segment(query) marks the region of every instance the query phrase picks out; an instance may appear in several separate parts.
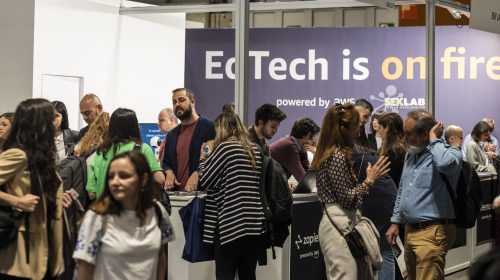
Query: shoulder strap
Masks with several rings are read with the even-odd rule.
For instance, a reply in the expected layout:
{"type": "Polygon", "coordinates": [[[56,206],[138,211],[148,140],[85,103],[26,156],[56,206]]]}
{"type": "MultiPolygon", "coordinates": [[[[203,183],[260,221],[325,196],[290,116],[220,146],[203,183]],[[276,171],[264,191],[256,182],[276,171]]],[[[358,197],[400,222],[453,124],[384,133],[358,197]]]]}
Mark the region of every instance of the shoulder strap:
{"type": "Polygon", "coordinates": [[[155,199],[153,204],[157,218],[158,223],[158,227],[162,228],[161,227],[160,224],[161,219],[168,215],[167,211],[161,203],[161,202],[155,199]]]}
{"type": "Polygon", "coordinates": [[[101,238],[103,237],[106,231],[107,227],[107,222],[108,218],[106,213],[105,215],[101,215],[104,217],[102,217],[101,232],[102,230],[101,238]]]}
{"type": "Polygon", "coordinates": [[[345,234],[342,233],[342,232],[334,222],[329,215],[327,211],[326,206],[327,205],[323,204],[323,208],[324,212],[331,223],[334,227],[339,233],[341,236],[345,238],[345,234]]]}
{"type": "Polygon", "coordinates": [[[270,158],[262,154],[262,161],[260,179],[260,183],[259,183],[261,202],[263,207],[263,211],[266,219],[268,220],[272,219],[272,216],[271,211],[269,206],[269,202],[267,198],[267,191],[266,187],[267,183],[267,174],[268,166],[272,163],[270,158]]]}
{"type": "Polygon", "coordinates": [[[439,173],[440,175],[443,180],[446,184],[448,192],[450,196],[455,214],[455,218],[459,218],[457,216],[457,211],[458,207],[457,202],[457,196],[455,192],[454,192],[448,179],[446,175],[440,172],[439,173]]]}
{"type": "Polygon", "coordinates": [[[141,152],[142,150],[142,144],[136,143],[134,143],[134,146],[133,151],[141,152]]]}

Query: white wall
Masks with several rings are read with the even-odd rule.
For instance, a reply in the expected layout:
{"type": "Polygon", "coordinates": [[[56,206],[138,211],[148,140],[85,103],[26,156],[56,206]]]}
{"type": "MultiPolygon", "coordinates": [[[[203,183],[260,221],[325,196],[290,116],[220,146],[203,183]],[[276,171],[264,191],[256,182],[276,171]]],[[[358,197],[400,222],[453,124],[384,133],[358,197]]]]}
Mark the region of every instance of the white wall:
{"type": "Polygon", "coordinates": [[[10,1],[12,0],[0,0],[0,102],[0,114],[9,111],[14,111],[18,103],[32,96],[33,49],[33,34],[34,0],[10,1]]]}
{"type": "Polygon", "coordinates": [[[141,122],[156,122],[160,110],[171,105],[171,91],[176,88],[184,86],[185,22],[185,14],[148,14],[146,15],[125,15],[121,17],[120,34],[118,42],[119,47],[117,65],[117,80],[116,89],[113,95],[115,105],[135,109],[141,122]]]}
{"type": "Polygon", "coordinates": [[[185,14],[126,15],[122,16],[118,14],[119,0],[37,0],[35,4],[35,18],[33,84],[33,96],[40,96],[42,76],[46,74],[83,77],[84,93],[93,92],[100,97],[106,111],[111,112],[118,107],[127,107],[136,111],[140,122],[156,122],[157,114],[161,108],[171,105],[170,92],[173,88],[183,86],[184,74],[185,14]]]}

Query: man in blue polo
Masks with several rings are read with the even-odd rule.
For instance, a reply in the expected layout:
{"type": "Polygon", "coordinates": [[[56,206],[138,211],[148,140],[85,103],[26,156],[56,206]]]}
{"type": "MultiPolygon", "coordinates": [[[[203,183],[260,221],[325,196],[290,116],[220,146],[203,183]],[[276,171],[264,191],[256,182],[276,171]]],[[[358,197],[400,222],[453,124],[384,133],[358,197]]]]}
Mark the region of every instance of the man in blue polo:
{"type": "Polygon", "coordinates": [[[409,279],[415,280],[434,279],[444,279],[445,256],[454,242],[456,234],[456,228],[453,222],[455,214],[452,200],[444,176],[455,190],[457,185],[462,163],[462,155],[460,150],[447,144],[441,137],[443,130],[443,123],[435,121],[431,114],[423,110],[410,111],[404,123],[405,138],[408,148],[396,201],[391,219],[392,224],[386,234],[387,242],[394,244],[399,231],[397,226],[404,223],[406,232],[404,241],[405,253],[405,258],[409,279]]]}

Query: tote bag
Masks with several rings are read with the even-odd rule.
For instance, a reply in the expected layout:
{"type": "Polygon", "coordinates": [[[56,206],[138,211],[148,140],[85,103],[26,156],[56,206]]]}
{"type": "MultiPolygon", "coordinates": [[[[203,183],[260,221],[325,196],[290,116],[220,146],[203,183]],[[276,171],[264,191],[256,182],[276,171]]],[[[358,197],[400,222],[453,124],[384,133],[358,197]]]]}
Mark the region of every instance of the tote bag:
{"type": "Polygon", "coordinates": [[[203,243],[203,229],[204,213],[205,197],[199,197],[197,194],[190,203],[179,210],[179,214],[183,224],[185,240],[185,245],[183,251],[182,258],[185,260],[193,263],[214,260],[214,252],[213,245],[203,243]]]}

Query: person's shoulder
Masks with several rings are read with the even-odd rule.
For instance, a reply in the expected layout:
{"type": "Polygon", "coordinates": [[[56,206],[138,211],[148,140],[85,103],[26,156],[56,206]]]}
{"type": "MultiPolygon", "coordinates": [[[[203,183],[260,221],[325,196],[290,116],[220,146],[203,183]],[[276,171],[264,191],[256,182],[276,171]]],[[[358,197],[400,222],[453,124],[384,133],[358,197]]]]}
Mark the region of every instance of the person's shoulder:
{"type": "Polygon", "coordinates": [[[468,148],[472,149],[480,147],[479,146],[479,145],[475,140],[471,139],[471,141],[469,141],[466,145],[466,149],[470,149],[468,148]]]}
{"type": "Polygon", "coordinates": [[[68,144],[75,144],[79,139],[79,132],[74,130],[72,130],[68,128],[63,131],[64,137],[65,142],[68,142],[68,144]]]}
{"type": "Polygon", "coordinates": [[[281,138],[280,138],[268,146],[273,149],[274,148],[281,147],[290,146],[294,145],[294,142],[291,136],[287,135],[281,138]]]}
{"type": "Polygon", "coordinates": [[[178,134],[179,130],[181,126],[181,124],[178,124],[178,125],[171,129],[166,135],[167,139],[172,135],[178,134]]]}
{"type": "Polygon", "coordinates": [[[19,148],[14,147],[6,150],[5,150],[1,153],[2,157],[15,158],[27,158],[27,155],[25,151],[19,148]]]}
{"type": "Polygon", "coordinates": [[[210,119],[207,118],[202,115],[199,115],[199,120],[198,120],[199,122],[204,124],[206,125],[210,125],[214,126],[214,122],[210,119]]]}

